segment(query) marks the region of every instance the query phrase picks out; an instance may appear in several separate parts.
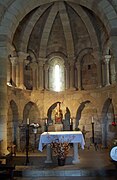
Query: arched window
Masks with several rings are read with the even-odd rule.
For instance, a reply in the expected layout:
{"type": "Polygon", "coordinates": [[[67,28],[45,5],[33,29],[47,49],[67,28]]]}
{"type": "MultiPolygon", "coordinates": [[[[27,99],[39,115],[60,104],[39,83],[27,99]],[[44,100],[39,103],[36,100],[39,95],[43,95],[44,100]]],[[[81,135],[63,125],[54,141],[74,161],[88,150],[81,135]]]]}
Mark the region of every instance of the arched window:
{"type": "Polygon", "coordinates": [[[64,70],[64,60],[62,58],[58,57],[55,57],[51,59],[50,62],[49,77],[49,89],[57,92],[63,91],[65,87],[65,82],[64,73],[65,75],[64,70]]]}
{"type": "Polygon", "coordinates": [[[61,73],[60,68],[58,64],[56,64],[55,67],[54,71],[55,75],[54,79],[55,91],[58,91],[58,93],[61,89],[61,80],[60,76],[61,78],[61,73]]]}

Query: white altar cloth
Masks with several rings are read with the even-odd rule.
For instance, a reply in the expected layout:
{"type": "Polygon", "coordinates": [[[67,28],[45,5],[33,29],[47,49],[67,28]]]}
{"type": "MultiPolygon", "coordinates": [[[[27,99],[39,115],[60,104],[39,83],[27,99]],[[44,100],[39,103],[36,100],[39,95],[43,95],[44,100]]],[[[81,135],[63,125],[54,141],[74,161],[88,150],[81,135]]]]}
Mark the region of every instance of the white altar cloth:
{"type": "Polygon", "coordinates": [[[46,132],[42,133],[40,137],[39,146],[38,151],[39,149],[42,153],[43,148],[43,144],[49,144],[53,141],[59,140],[59,142],[63,142],[76,143],[80,143],[80,144],[83,150],[84,148],[85,143],[83,135],[81,131],[62,131],[60,132],[46,132]]]}

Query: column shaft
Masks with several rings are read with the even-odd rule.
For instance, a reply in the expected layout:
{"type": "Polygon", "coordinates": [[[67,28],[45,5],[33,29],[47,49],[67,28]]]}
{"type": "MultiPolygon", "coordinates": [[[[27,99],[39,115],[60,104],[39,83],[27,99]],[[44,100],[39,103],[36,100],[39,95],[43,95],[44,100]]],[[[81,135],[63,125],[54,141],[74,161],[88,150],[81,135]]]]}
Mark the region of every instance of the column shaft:
{"type": "Polygon", "coordinates": [[[7,65],[7,84],[10,85],[11,85],[12,73],[11,75],[12,70],[11,67],[11,63],[9,59],[8,58],[7,65]]]}
{"type": "Polygon", "coordinates": [[[77,73],[78,77],[77,76],[78,80],[78,90],[79,90],[83,89],[81,87],[81,67],[80,62],[77,62],[76,65],[77,69],[77,73]]]}
{"type": "Polygon", "coordinates": [[[74,150],[74,154],[72,163],[75,164],[79,163],[80,161],[78,155],[78,143],[73,143],[74,150]]]}
{"type": "Polygon", "coordinates": [[[46,152],[47,150],[47,160],[46,158],[45,163],[52,163],[52,150],[50,144],[46,144],[48,145],[45,147],[47,147],[46,152]]]}
{"type": "Polygon", "coordinates": [[[24,82],[24,62],[27,58],[28,54],[23,52],[18,52],[19,60],[19,86],[21,89],[25,89],[24,82]]]}
{"type": "Polygon", "coordinates": [[[43,61],[39,61],[39,65],[38,69],[39,67],[38,75],[39,81],[39,85],[38,83],[39,87],[38,87],[41,91],[44,87],[44,80],[43,75],[44,75],[43,71],[44,63],[43,61]]]}
{"type": "Polygon", "coordinates": [[[0,146],[1,155],[6,155],[8,153],[7,148],[7,116],[8,106],[7,101],[8,103],[7,98],[7,60],[8,56],[4,57],[4,54],[8,55],[7,54],[7,52],[3,49],[5,48],[0,48],[0,56],[1,54],[0,59],[0,144],[1,148],[0,146]]]}
{"type": "Polygon", "coordinates": [[[69,71],[70,69],[69,64],[65,64],[65,89],[69,89],[70,87],[70,80],[69,71]]]}
{"type": "Polygon", "coordinates": [[[110,79],[109,68],[109,64],[111,56],[112,55],[105,55],[105,59],[106,67],[106,86],[110,85],[110,79]]]}
{"type": "Polygon", "coordinates": [[[31,70],[32,68],[33,81],[33,89],[34,91],[37,87],[37,80],[36,76],[37,64],[38,63],[34,62],[30,64],[31,70]]]}
{"type": "Polygon", "coordinates": [[[97,65],[97,71],[98,83],[98,87],[102,87],[102,65],[100,60],[97,65]]]}
{"type": "Polygon", "coordinates": [[[16,67],[17,61],[17,57],[10,57],[11,62],[12,66],[12,85],[15,86],[16,86],[16,67]]]}
{"type": "Polygon", "coordinates": [[[74,89],[74,62],[70,62],[70,89],[74,89]]]}
{"type": "Polygon", "coordinates": [[[48,89],[49,88],[49,84],[48,80],[49,74],[48,73],[49,65],[47,64],[44,65],[45,74],[45,78],[44,85],[45,89],[48,89]]]}

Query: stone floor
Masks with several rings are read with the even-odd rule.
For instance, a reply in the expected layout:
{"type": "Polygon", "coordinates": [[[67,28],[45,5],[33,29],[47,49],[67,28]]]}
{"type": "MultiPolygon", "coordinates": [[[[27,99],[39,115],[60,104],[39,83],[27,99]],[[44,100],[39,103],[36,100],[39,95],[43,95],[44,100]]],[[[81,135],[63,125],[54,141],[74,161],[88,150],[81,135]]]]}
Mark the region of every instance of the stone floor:
{"type": "Polygon", "coordinates": [[[16,169],[14,173],[15,177],[16,180],[50,180],[48,179],[55,180],[61,180],[59,179],[66,180],[70,180],[73,178],[74,180],[78,179],[81,180],[85,180],[104,179],[108,180],[106,179],[112,180],[117,179],[117,169],[110,157],[110,150],[108,149],[100,149],[96,151],[92,146],[89,150],[87,149],[84,150],[80,149],[79,152],[79,156],[80,160],[79,164],[75,165],[72,164],[72,159],[73,149],[71,148],[70,152],[66,160],[66,162],[64,166],[58,166],[57,160],[58,159],[54,156],[52,164],[47,164],[44,162],[46,159],[46,149],[44,149],[43,153],[42,153],[38,151],[29,153],[29,164],[25,166],[26,162],[26,158],[25,153],[17,153],[16,158],[15,156],[13,161],[16,165],[16,169]]]}

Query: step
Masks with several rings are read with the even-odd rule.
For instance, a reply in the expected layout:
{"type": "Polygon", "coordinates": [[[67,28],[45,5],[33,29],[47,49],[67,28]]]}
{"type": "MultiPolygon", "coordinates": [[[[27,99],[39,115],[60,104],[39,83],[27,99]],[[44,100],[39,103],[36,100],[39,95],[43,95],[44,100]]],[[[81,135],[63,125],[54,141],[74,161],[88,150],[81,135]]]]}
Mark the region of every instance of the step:
{"type": "Polygon", "coordinates": [[[16,170],[14,172],[14,176],[17,177],[47,177],[48,175],[48,177],[52,176],[50,177],[61,176],[75,176],[90,177],[88,176],[93,177],[102,177],[109,176],[107,177],[112,176],[117,176],[117,170],[115,169],[97,169],[99,170],[93,169],[88,170],[84,169],[65,169],[64,166],[60,169],[39,169],[38,167],[28,166],[23,166],[25,167],[21,166],[23,167],[16,167],[16,170]]]}

